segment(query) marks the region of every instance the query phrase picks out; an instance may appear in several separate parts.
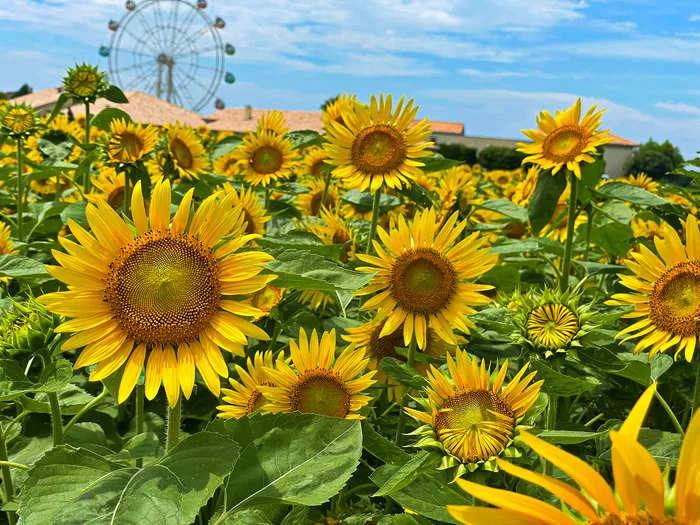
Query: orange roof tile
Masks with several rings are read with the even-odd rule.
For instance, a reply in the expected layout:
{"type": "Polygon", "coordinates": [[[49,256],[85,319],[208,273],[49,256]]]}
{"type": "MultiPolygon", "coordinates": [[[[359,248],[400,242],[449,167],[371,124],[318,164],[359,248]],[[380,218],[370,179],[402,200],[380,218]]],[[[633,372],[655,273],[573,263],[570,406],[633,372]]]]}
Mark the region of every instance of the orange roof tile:
{"type": "Polygon", "coordinates": [[[49,105],[54,106],[63,90],[59,88],[50,88],[11,99],[12,103],[23,104],[21,103],[27,104],[35,108],[43,107],[49,105]]]}
{"type": "Polygon", "coordinates": [[[635,147],[640,145],[640,143],[619,136],[608,132],[608,136],[615,139],[609,144],[628,146],[635,147]]]}

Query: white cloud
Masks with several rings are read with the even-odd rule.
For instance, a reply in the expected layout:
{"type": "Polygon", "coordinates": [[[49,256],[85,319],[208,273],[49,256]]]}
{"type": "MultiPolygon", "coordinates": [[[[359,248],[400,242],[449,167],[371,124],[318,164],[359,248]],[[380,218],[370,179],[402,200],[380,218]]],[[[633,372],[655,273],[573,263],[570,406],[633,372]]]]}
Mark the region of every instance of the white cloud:
{"type": "Polygon", "coordinates": [[[700,107],[695,106],[683,103],[674,103],[660,102],[655,104],[655,107],[676,113],[680,113],[689,115],[700,116],[700,107]]]}
{"type": "Polygon", "coordinates": [[[668,61],[675,62],[700,63],[700,40],[683,39],[675,37],[646,36],[632,39],[610,39],[552,46],[540,51],[547,53],[558,52],[566,54],[573,53],[590,57],[604,57],[627,58],[636,60],[645,59],[668,61]]]}
{"type": "Polygon", "coordinates": [[[612,33],[628,33],[637,29],[637,24],[632,21],[616,21],[610,20],[596,19],[587,21],[587,27],[597,30],[612,33]]]}
{"type": "Polygon", "coordinates": [[[691,15],[688,20],[691,22],[699,22],[700,20],[700,15],[694,14],[696,15],[691,15]]]}

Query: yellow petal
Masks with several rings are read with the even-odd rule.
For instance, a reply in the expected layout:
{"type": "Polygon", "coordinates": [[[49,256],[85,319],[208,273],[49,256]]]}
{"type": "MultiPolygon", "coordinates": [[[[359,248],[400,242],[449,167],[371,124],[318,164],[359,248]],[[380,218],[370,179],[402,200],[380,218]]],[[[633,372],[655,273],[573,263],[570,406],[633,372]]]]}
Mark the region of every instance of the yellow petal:
{"type": "Polygon", "coordinates": [[[162,349],[159,347],[153,347],[150,353],[148,360],[145,379],[145,394],[147,399],[151,400],[155,398],[159,390],[163,375],[162,357],[163,353],[162,349]]]}
{"type": "Polygon", "coordinates": [[[119,389],[118,398],[118,403],[120,404],[127,400],[137,383],[142,371],[146,352],[146,345],[142,343],[136,349],[132,351],[123,373],[119,389]]]}
{"type": "Polygon", "coordinates": [[[180,388],[178,372],[178,362],[173,348],[169,344],[164,349],[162,357],[163,383],[170,407],[174,408],[180,400],[180,388]]]}
{"type": "Polygon", "coordinates": [[[178,364],[180,381],[183,394],[187,400],[189,399],[193,390],[195,379],[195,367],[194,358],[188,345],[184,344],[181,344],[178,349],[178,364]]]}
{"type": "Polygon", "coordinates": [[[148,232],[148,221],[145,210],[141,181],[138,181],[134,188],[131,204],[131,209],[132,219],[140,235],[148,232]]]}
{"type": "Polygon", "coordinates": [[[656,390],[656,382],[646,389],[637,401],[619,430],[620,434],[627,436],[636,441],[644,419],[648,411],[652,399],[656,390]]]}

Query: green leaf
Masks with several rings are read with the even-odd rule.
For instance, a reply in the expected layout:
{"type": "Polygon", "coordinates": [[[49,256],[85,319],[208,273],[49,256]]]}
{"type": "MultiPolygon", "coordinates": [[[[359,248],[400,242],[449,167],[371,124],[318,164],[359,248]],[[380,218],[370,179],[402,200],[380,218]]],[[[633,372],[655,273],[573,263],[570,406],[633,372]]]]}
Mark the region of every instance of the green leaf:
{"type": "Polygon", "coordinates": [[[509,265],[500,265],[493,268],[479,278],[480,283],[492,285],[500,291],[507,293],[513,292],[518,286],[520,282],[520,273],[517,267],[509,265]]]}
{"type": "Polygon", "coordinates": [[[91,165],[99,159],[100,155],[100,150],[96,149],[89,152],[80,162],[75,172],[73,179],[79,183],[82,184],[85,179],[85,175],[89,175],[91,165]]]}
{"type": "Polygon", "coordinates": [[[507,240],[497,245],[491,247],[490,252],[503,255],[512,254],[521,254],[529,252],[537,252],[542,250],[542,247],[537,239],[527,239],[525,240],[507,240]]]}
{"type": "Polygon", "coordinates": [[[447,159],[439,153],[433,155],[419,160],[425,165],[421,168],[424,173],[428,173],[446,170],[460,165],[462,162],[457,160],[447,159]]]}
{"type": "Polygon", "coordinates": [[[131,117],[123,110],[116,108],[106,108],[92,118],[91,123],[92,126],[104,131],[109,131],[111,122],[116,119],[124,119],[127,123],[131,122],[131,117]]]}
{"type": "Polygon", "coordinates": [[[68,385],[73,375],[73,367],[70,361],[65,359],[61,359],[50,363],[43,369],[38,383],[34,387],[34,392],[57,392],[68,385]]]}
{"type": "Polygon", "coordinates": [[[274,191],[285,194],[295,195],[307,193],[311,190],[308,187],[296,182],[287,182],[275,186],[274,191]]]}
{"type": "Polygon", "coordinates": [[[120,452],[112,455],[109,459],[114,460],[125,460],[149,457],[156,457],[162,455],[162,444],[160,436],[154,432],[145,432],[134,436],[125,443],[120,452]]]}
{"type": "Polygon", "coordinates": [[[580,261],[574,260],[574,263],[579,265],[587,271],[588,275],[603,274],[615,274],[625,270],[625,266],[584,261],[580,261]]]}
{"type": "Polygon", "coordinates": [[[581,181],[579,186],[578,199],[581,203],[586,204],[591,200],[592,194],[590,190],[594,190],[604,174],[605,168],[605,163],[603,155],[599,155],[593,163],[581,163],[581,181]]]}
{"type": "Polygon", "coordinates": [[[119,104],[124,104],[128,103],[128,99],[124,93],[120,88],[115,85],[111,85],[101,94],[104,98],[111,102],[119,104]]]}
{"type": "Polygon", "coordinates": [[[326,292],[332,292],[336,290],[349,290],[354,291],[366,285],[374,274],[358,272],[344,268],[317,255],[306,251],[288,249],[274,254],[276,260],[268,263],[267,268],[279,277],[274,281],[276,287],[303,290],[316,290],[326,292]]]}
{"type": "Polygon", "coordinates": [[[306,148],[312,146],[320,146],[323,144],[323,140],[318,132],[311,130],[302,130],[288,133],[284,137],[291,141],[294,148],[306,148]]]}
{"type": "Polygon", "coordinates": [[[528,215],[533,234],[539,233],[550,221],[554,214],[559,198],[566,188],[567,184],[565,173],[561,170],[557,175],[553,176],[548,172],[542,172],[539,177],[533,194],[528,205],[528,215]]]}
{"type": "Polygon", "coordinates": [[[362,449],[362,435],[359,421],[331,418],[313,415],[284,414],[285,417],[259,418],[249,423],[247,430],[239,427],[237,433],[243,437],[240,432],[257,434],[253,424],[262,424],[266,429],[270,424],[275,425],[261,437],[252,440],[238,439],[242,443],[249,443],[241,450],[241,457],[230,476],[228,486],[228,499],[233,511],[266,503],[282,503],[311,506],[325,503],[343,487],[357,467],[362,449]]]}
{"type": "Polygon", "coordinates": [[[544,383],[542,389],[549,394],[565,397],[575,396],[592,389],[600,384],[600,381],[592,377],[586,377],[582,379],[566,375],[554,370],[543,361],[532,361],[533,366],[539,373],[538,379],[544,379],[544,383]]]}
{"type": "MultiPolygon", "coordinates": [[[[593,367],[602,370],[612,372],[619,372],[625,369],[628,365],[619,359],[616,354],[609,350],[595,346],[578,349],[576,353],[580,362],[585,365],[593,367]]],[[[585,347],[585,341],[583,343],[585,347]]]]}
{"type": "Polygon", "coordinates": [[[53,161],[60,161],[65,159],[71,153],[73,146],[72,142],[66,141],[59,143],[55,143],[47,139],[39,138],[37,141],[37,145],[40,152],[53,161]]]}
{"type": "Polygon", "coordinates": [[[0,401],[5,401],[14,399],[25,393],[32,391],[34,384],[24,373],[23,369],[18,363],[11,359],[0,359],[0,401]]]}
{"type": "Polygon", "coordinates": [[[19,279],[26,278],[26,279],[50,277],[43,264],[38,261],[20,255],[10,254],[0,255],[0,277],[9,277],[19,279]]]}
{"type": "Polygon", "coordinates": [[[363,448],[368,452],[385,463],[403,464],[410,459],[410,455],[391,441],[375,431],[367,420],[362,420],[363,448]]]}
{"type": "Polygon", "coordinates": [[[262,248],[275,249],[296,250],[309,252],[337,262],[340,260],[341,253],[345,251],[345,244],[334,244],[328,245],[324,244],[322,240],[312,233],[303,231],[292,231],[287,234],[276,237],[264,237],[256,241],[262,248]]]}
{"type": "Polygon", "coordinates": [[[592,228],[591,235],[591,242],[611,254],[620,257],[624,257],[632,247],[634,235],[630,226],[616,222],[609,222],[609,223],[596,226],[592,228]]]}
{"type": "Polygon", "coordinates": [[[228,154],[237,148],[242,143],[242,139],[236,136],[232,136],[224,139],[217,143],[211,156],[211,160],[215,160],[223,156],[228,154]]]}
{"type": "Polygon", "coordinates": [[[634,212],[630,207],[619,201],[614,200],[612,201],[606,201],[601,207],[597,207],[596,209],[615,222],[622,224],[629,224],[634,216],[634,212]]]}
{"type": "Polygon", "coordinates": [[[516,205],[509,200],[501,199],[497,199],[495,200],[490,200],[482,203],[477,207],[497,212],[505,216],[520,222],[528,222],[528,214],[527,210],[516,205]]]}
{"type": "Polygon", "coordinates": [[[597,192],[599,196],[617,199],[636,204],[647,206],[662,206],[670,202],[644,189],[627,183],[619,182],[611,182],[601,187],[597,192]]]}
{"type": "Polygon", "coordinates": [[[628,353],[620,353],[616,355],[621,361],[627,365],[623,370],[613,373],[632,380],[643,386],[648,386],[653,382],[657,381],[673,364],[673,358],[666,354],[657,354],[650,360],[647,353],[638,354],[628,353]]]}
{"type": "Polygon", "coordinates": [[[606,432],[591,432],[577,431],[556,430],[552,431],[545,431],[537,435],[537,437],[554,444],[570,445],[582,443],[595,438],[606,434],[606,432]]]}
{"type": "Polygon", "coordinates": [[[430,452],[424,450],[415,455],[395,472],[391,476],[386,482],[381,485],[379,489],[374,495],[374,497],[386,496],[392,494],[397,491],[402,489],[410,484],[423,472],[423,468],[433,457],[430,452]]]}
{"type": "Polygon", "coordinates": [[[514,330],[513,319],[512,319],[516,312],[506,308],[501,308],[491,307],[480,311],[468,317],[479,326],[503,334],[509,334],[514,330]]]}
{"type": "Polygon", "coordinates": [[[386,515],[381,518],[377,523],[377,525],[420,525],[416,518],[415,518],[409,514],[398,514],[396,515],[386,515]]]}
{"type": "Polygon", "coordinates": [[[37,203],[33,203],[29,205],[29,209],[35,217],[37,222],[40,223],[46,219],[52,217],[57,216],[67,207],[67,203],[45,202],[39,202],[37,203]]]}
{"type": "Polygon", "coordinates": [[[422,208],[428,208],[433,206],[433,201],[429,193],[421,186],[413,181],[411,181],[410,186],[401,188],[399,192],[417,205],[422,208]]]}
{"type": "MultiPolygon", "coordinates": [[[[474,499],[455,484],[450,484],[439,479],[439,474],[424,473],[406,487],[392,494],[391,498],[403,507],[409,509],[419,515],[430,519],[457,525],[461,523],[450,515],[447,509],[447,505],[474,505],[474,499]]],[[[370,478],[378,487],[383,485],[401,468],[394,465],[384,465],[371,474],[370,478]]]]}
{"type": "MultiPolygon", "coordinates": [[[[341,200],[349,203],[360,209],[368,212],[372,211],[373,203],[373,194],[368,192],[361,192],[358,190],[351,190],[344,194],[341,200]]],[[[381,215],[399,206],[401,202],[397,196],[382,194],[380,198],[380,202],[379,206],[381,215]]]]}
{"type": "Polygon", "coordinates": [[[306,525],[308,517],[309,508],[305,506],[294,506],[291,511],[287,514],[280,524],[281,525],[306,525]]]}
{"type": "Polygon", "coordinates": [[[46,125],[50,124],[53,119],[59,114],[63,107],[70,98],[67,93],[63,92],[59,96],[48,120],[46,125]]]}
{"type": "Polygon", "coordinates": [[[400,384],[408,386],[417,390],[421,390],[427,386],[427,382],[422,376],[406,363],[395,358],[391,357],[384,357],[380,363],[380,370],[400,383],[400,384]]]}
{"type": "Polygon", "coordinates": [[[81,226],[85,228],[89,227],[85,212],[87,204],[86,202],[78,202],[80,203],[75,203],[68,206],[61,212],[60,216],[63,224],[68,224],[69,219],[73,220],[81,226]]]}

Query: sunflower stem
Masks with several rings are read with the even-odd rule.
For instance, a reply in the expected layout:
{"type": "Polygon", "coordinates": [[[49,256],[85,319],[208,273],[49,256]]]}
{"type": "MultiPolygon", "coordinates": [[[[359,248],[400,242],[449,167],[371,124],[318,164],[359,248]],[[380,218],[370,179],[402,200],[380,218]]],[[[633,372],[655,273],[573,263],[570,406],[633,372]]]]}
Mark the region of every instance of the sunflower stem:
{"type": "Polygon", "coordinates": [[[570,190],[568,213],[567,231],[565,243],[565,249],[562,263],[559,287],[561,292],[565,292],[568,287],[574,234],[575,221],[577,213],[577,201],[578,179],[573,172],[569,172],[570,190]]]}
{"type": "Polygon", "coordinates": [[[267,187],[265,191],[265,195],[264,206],[266,211],[269,211],[269,207],[271,198],[271,194],[272,190],[271,187],[267,187]]]}
{"type": "Polygon", "coordinates": [[[683,429],[681,425],[670,406],[668,404],[658,391],[658,389],[654,389],[654,396],[664,409],[669,417],[677,433],[681,434],[681,438],[685,434],[683,429]]]}
{"type": "Polygon", "coordinates": [[[696,366],[695,369],[695,385],[694,389],[693,402],[691,416],[691,420],[697,411],[700,406],[700,354],[695,359],[696,366]]]}
{"type": "Polygon", "coordinates": [[[167,415],[167,426],[166,449],[166,454],[170,452],[179,442],[181,418],[181,397],[178,395],[178,400],[175,406],[171,408],[168,402],[166,409],[167,415]]]}
{"type": "MultiPolygon", "coordinates": [[[[144,393],[145,387],[141,384],[137,384],[135,390],[135,401],[136,435],[141,435],[144,431],[144,393]]],[[[143,468],[143,458],[136,458],[136,468],[143,468]]]]}
{"type": "MultiPolygon", "coordinates": [[[[402,398],[400,404],[400,411],[395,440],[396,445],[400,447],[403,437],[403,433],[406,422],[406,416],[405,407],[408,403],[409,397],[409,390],[407,386],[402,398]]],[[[413,368],[415,359],[417,344],[416,336],[414,335],[409,345],[407,363],[409,367],[413,368]]]]}
{"type": "MultiPolygon", "coordinates": [[[[90,142],[91,121],[90,114],[90,107],[89,102],[85,102],[85,139],[84,146],[89,146],[90,142]]],[[[88,166],[85,172],[84,181],[83,188],[84,186],[84,194],[87,195],[90,189],[90,166],[88,166]]],[[[86,156],[88,153],[87,148],[85,148],[86,156]]]]}
{"type": "Polygon", "coordinates": [[[17,139],[17,164],[18,168],[17,183],[17,222],[18,238],[21,243],[23,240],[23,198],[24,194],[23,187],[23,159],[22,155],[23,145],[23,139],[19,136],[17,139]]]}
{"type": "MultiPolygon", "coordinates": [[[[9,461],[6,444],[6,436],[0,428],[0,462],[3,484],[5,495],[4,502],[9,503],[14,502],[14,488],[10,470],[11,466],[9,461]]],[[[14,511],[6,511],[7,518],[10,525],[15,525],[17,517],[14,511]]]]}
{"type": "Polygon", "coordinates": [[[54,392],[49,392],[47,395],[51,410],[51,415],[53,438],[53,442],[54,446],[64,445],[63,432],[63,427],[60,407],[57,394],[54,392]]]}
{"type": "Polygon", "coordinates": [[[54,199],[56,203],[57,202],[61,199],[59,199],[60,195],[60,180],[61,176],[59,171],[56,175],[55,184],[56,184],[55,191],[55,195],[54,199]]]}
{"type": "Polygon", "coordinates": [[[82,408],[63,428],[64,434],[67,434],[70,429],[74,424],[78,422],[83,415],[96,406],[102,403],[103,400],[107,397],[108,391],[104,386],[102,392],[89,403],[82,408]]]}
{"type": "Polygon", "coordinates": [[[379,208],[381,196],[381,189],[375,192],[373,201],[371,221],[369,235],[367,245],[366,254],[372,254],[373,245],[372,243],[375,236],[377,225],[379,212],[379,208]]]}
{"type": "Polygon", "coordinates": [[[324,187],[322,194],[321,203],[319,206],[319,210],[323,209],[326,205],[326,200],[328,195],[329,189],[331,183],[332,171],[328,170],[325,178],[324,187]]]}
{"type": "Polygon", "coordinates": [[[125,179],[124,186],[124,201],[122,206],[123,212],[126,217],[129,217],[130,210],[131,190],[130,183],[130,179],[128,171],[125,171],[124,174],[125,179]]]}
{"type": "Polygon", "coordinates": [[[586,231],[585,252],[584,250],[583,260],[586,261],[588,260],[589,249],[593,223],[593,218],[595,211],[591,204],[588,204],[586,208],[587,220],[586,231]]]}

